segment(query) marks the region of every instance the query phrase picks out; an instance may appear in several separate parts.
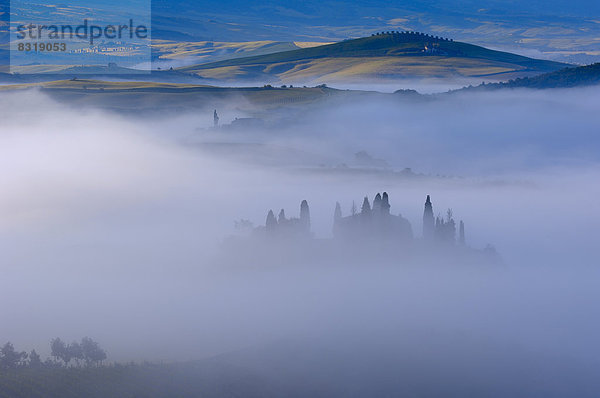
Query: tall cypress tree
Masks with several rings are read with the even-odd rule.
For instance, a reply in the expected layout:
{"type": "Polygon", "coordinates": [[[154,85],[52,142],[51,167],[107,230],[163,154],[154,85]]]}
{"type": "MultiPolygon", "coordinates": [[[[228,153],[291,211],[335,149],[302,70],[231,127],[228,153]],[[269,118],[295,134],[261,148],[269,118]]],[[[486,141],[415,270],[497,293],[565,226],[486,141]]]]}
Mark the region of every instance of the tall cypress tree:
{"type": "Polygon", "coordinates": [[[361,209],[361,214],[364,216],[370,216],[371,214],[371,207],[369,202],[368,197],[365,196],[363,202],[361,209]]]}
{"type": "Polygon", "coordinates": [[[464,222],[461,220],[459,224],[459,241],[460,245],[465,245],[465,237],[464,222]]]}
{"type": "Polygon", "coordinates": [[[384,192],[382,197],[381,208],[381,212],[385,215],[389,215],[390,213],[390,209],[391,207],[389,203],[389,198],[387,192],[384,192]]]}
{"type": "Polygon", "coordinates": [[[301,201],[300,212],[300,220],[302,227],[306,233],[310,231],[310,212],[308,204],[306,200],[301,201]]]}
{"type": "Polygon", "coordinates": [[[373,206],[373,213],[377,215],[381,212],[382,198],[380,194],[381,193],[377,193],[374,199],[373,206]]]}
{"type": "Polygon", "coordinates": [[[455,222],[453,218],[453,213],[452,209],[449,208],[447,211],[446,222],[444,232],[445,230],[445,240],[453,244],[456,243],[456,227],[455,222]]]}
{"type": "Polygon", "coordinates": [[[336,203],[334,214],[334,222],[335,222],[339,221],[342,217],[342,213],[340,204],[341,203],[337,202],[336,203]]]}
{"type": "Polygon", "coordinates": [[[334,237],[339,234],[340,227],[340,222],[342,218],[342,214],[341,207],[339,202],[336,202],[335,211],[334,209],[333,226],[333,232],[332,230],[334,237]]]}
{"type": "Polygon", "coordinates": [[[266,230],[271,232],[275,230],[277,226],[277,221],[272,210],[269,210],[266,220],[266,230]]]}
{"type": "Polygon", "coordinates": [[[278,216],[278,224],[280,224],[285,223],[286,219],[285,213],[284,209],[281,209],[278,216]]]}
{"type": "Polygon", "coordinates": [[[423,238],[428,240],[433,238],[435,234],[435,226],[440,222],[434,221],[434,217],[433,212],[432,203],[430,199],[430,195],[427,195],[426,200],[424,207],[423,220],[423,238]]]}

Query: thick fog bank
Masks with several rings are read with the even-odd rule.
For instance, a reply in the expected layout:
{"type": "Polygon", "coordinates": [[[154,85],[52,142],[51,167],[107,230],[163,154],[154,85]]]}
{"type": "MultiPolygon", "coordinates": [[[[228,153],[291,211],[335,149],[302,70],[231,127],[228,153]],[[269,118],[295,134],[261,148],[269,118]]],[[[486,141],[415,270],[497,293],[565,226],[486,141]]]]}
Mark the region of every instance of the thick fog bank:
{"type": "MultiPolygon", "coordinates": [[[[397,367],[418,363],[418,373],[436,381],[470,376],[484,387],[498,384],[498,377],[512,378],[511,363],[539,378],[537,384],[553,378],[558,391],[574,382],[592,392],[598,385],[587,372],[573,376],[572,369],[598,369],[596,338],[600,331],[596,226],[600,224],[598,142],[591,129],[597,120],[597,92],[564,92],[548,99],[537,93],[486,94],[481,97],[452,98],[445,102],[405,105],[393,110],[372,105],[318,111],[314,125],[290,126],[286,137],[260,138],[272,144],[351,154],[361,148],[394,164],[434,173],[470,171],[477,179],[410,180],[382,178],[353,178],[260,167],[231,157],[212,156],[181,144],[179,137],[196,134],[189,118],[146,123],[96,111],[81,112],[58,105],[37,94],[1,95],[0,146],[0,271],[2,275],[0,342],[12,341],[18,349],[34,349],[48,355],[48,339],[59,336],[68,342],[89,335],[106,347],[110,360],[185,360],[267,346],[274,341],[304,345],[309,351],[329,344],[339,361],[328,362],[320,352],[302,362],[314,365],[315,374],[343,363],[373,363],[383,351],[401,354],[408,362],[394,362],[397,367]],[[264,224],[267,211],[285,208],[288,216],[298,216],[300,201],[306,198],[311,208],[312,231],[318,238],[330,238],[336,200],[347,215],[353,203],[383,191],[389,192],[392,214],[400,213],[411,222],[415,236],[420,237],[425,194],[431,194],[435,215],[452,207],[455,217],[465,221],[467,244],[478,249],[492,242],[505,259],[505,267],[462,268],[451,263],[427,267],[334,263],[327,267],[286,267],[289,259],[281,257],[281,267],[264,269],[241,257],[237,268],[215,268],[222,239],[234,232],[234,220],[248,219],[256,225],[264,224]],[[505,154],[532,141],[535,149],[508,159],[505,154]],[[164,126],[176,126],[179,130],[174,140],[164,126]],[[494,170],[493,183],[486,183],[486,170],[494,170]],[[580,152],[584,162],[571,161],[580,152]]],[[[259,366],[255,356],[248,366],[259,366]]],[[[294,356],[283,359],[287,367],[294,356]]]]}
{"type": "Polygon", "coordinates": [[[364,149],[374,156],[386,160],[395,167],[410,167],[421,172],[460,175],[484,175],[544,169],[556,166],[584,166],[599,162],[597,149],[600,143],[596,130],[599,122],[600,91],[595,87],[582,89],[529,91],[525,90],[496,90],[488,92],[464,92],[432,96],[396,95],[397,99],[370,98],[345,103],[334,98],[332,104],[313,107],[299,118],[300,128],[293,124],[289,126],[291,132],[284,138],[286,142],[297,136],[301,136],[302,144],[326,149],[332,153],[349,153],[364,149]]]}

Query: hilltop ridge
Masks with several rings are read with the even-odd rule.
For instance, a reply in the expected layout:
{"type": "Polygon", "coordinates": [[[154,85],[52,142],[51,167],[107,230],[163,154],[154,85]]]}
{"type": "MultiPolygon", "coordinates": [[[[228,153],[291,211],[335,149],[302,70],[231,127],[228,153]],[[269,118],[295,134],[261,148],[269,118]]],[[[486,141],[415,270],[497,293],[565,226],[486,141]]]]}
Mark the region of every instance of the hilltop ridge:
{"type": "Polygon", "coordinates": [[[523,77],[563,69],[567,64],[531,58],[515,54],[490,49],[449,39],[417,32],[404,32],[394,31],[380,33],[367,37],[346,40],[331,44],[261,55],[219,61],[179,68],[178,71],[194,74],[208,79],[229,80],[262,80],[282,82],[349,81],[356,79],[388,79],[411,78],[485,77],[497,80],[505,80],[512,77],[523,77]]]}

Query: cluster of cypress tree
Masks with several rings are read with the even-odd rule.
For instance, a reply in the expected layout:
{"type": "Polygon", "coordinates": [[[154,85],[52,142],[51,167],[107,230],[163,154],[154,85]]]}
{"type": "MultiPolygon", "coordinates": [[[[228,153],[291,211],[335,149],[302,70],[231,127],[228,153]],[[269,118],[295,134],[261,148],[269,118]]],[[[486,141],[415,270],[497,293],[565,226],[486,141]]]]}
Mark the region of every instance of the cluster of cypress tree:
{"type": "Polygon", "coordinates": [[[284,209],[281,209],[277,218],[275,216],[273,210],[269,210],[267,215],[265,229],[268,234],[287,235],[310,235],[310,210],[307,200],[302,200],[300,207],[300,218],[286,218],[284,209]]]}

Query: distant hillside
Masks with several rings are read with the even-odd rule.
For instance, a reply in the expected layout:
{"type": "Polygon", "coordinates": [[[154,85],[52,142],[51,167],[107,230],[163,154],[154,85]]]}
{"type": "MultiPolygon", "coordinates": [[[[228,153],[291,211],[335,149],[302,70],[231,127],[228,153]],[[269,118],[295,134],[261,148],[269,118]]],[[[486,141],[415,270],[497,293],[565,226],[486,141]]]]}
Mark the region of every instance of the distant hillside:
{"type": "Polygon", "coordinates": [[[348,40],[332,44],[256,56],[232,59],[180,68],[179,71],[196,74],[205,78],[223,80],[254,80],[298,83],[299,82],[312,82],[316,80],[330,82],[375,79],[423,78],[427,77],[442,78],[479,77],[500,80],[509,78],[533,75],[557,70],[566,66],[566,64],[543,60],[539,60],[505,52],[491,50],[478,46],[414,32],[389,32],[358,39],[348,40]]]}
{"type": "Polygon", "coordinates": [[[440,35],[452,34],[455,39],[495,48],[541,51],[556,60],[567,62],[590,63],[600,61],[597,51],[597,38],[600,34],[600,25],[596,16],[600,14],[600,2],[591,0],[575,0],[567,3],[563,0],[533,0],[527,1],[485,0],[406,0],[399,2],[380,0],[371,0],[364,2],[341,2],[333,0],[308,0],[283,2],[275,0],[205,0],[201,2],[189,0],[153,0],[152,5],[152,39],[184,41],[256,41],[271,40],[292,42],[297,41],[339,41],[349,37],[365,37],[381,29],[422,31],[440,35]]]}
{"type": "Polygon", "coordinates": [[[303,106],[336,96],[350,98],[377,94],[358,91],[337,90],[324,87],[300,88],[252,87],[232,88],[194,84],[163,83],[143,81],[106,81],[79,78],[75,79],[37,82],[25,82],[20,84],[0,85],[0,93],[35,89],[64,103],[75,103],[79,106],[91,106],[119,112],[161,111],[186,112],[210,111],[211,116],[213,110],[233,109],[242,116],[249,113],[261,112],[278,108],[303,106]]]}
{"type": "Polygon", "coordinates": [[[180,66],[219,61],[229,59],[262,55],[305,48],[330,43],[294,42],[260,41],[230,42],[206,41],[178,41],[154,40],[152,46],[153,59],[155,63],[158,62],[158,67],[173,66],[180,66]]]}
{"type": "Polygon", "coordinates": [[[108,80],[108,81],[116,79],[130,81],[144,81],[153,82],[176,83],[205,84],[210,83],[200,78],[196,75],[186,74],[172,70],[167,70],[153,71],[149,73],[145,71],[116,67],[111,67],[99,65],[80,66],[60,65],[32,65],[16,68],[20,73],[4,73],[0,68],[0,84],[21,84],[47,82],[59,80],[67,80],[75,78],[87,79],[108,80]]]}
{"type": "Polygon", "coordinates": [[[586,66],[565,68],[552,72],[536,76],[516,79],[508,82],[489,85],[485,85],[485,87],[512,88],[517,88],[521,87],[526,88],[546,89],[549,88],[563,88],[583,86],[588,86],[600,84],[600,62],[586,66]]]}

